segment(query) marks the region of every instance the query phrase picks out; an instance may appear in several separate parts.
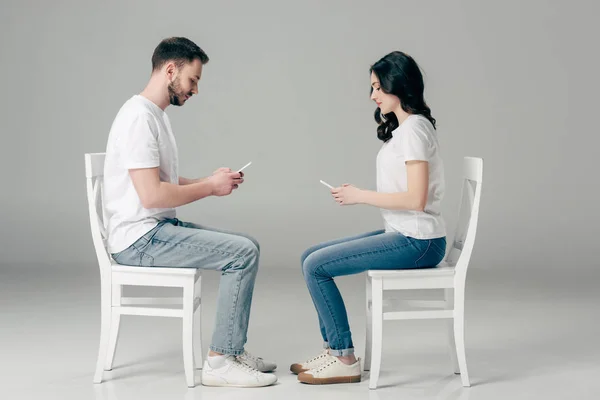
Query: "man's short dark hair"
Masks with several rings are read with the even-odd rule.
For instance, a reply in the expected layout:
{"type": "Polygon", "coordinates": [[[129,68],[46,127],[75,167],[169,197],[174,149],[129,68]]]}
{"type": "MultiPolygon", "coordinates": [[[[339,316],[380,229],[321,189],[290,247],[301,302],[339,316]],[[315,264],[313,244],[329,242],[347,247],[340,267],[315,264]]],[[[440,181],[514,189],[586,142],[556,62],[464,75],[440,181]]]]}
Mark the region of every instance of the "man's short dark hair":
{"type": "Polygon", "coordinates": [[[197,58],[203,65],[209,62],[209,58],[207,55],[200,47],[190,40],[184,37],[171,37],[161,41],[154,51],[152,58],[152,70],[155,71],[161,68],[166,63],[173,60],[179,68],[180,67],[187,63],[193,62],[197,58]]]}

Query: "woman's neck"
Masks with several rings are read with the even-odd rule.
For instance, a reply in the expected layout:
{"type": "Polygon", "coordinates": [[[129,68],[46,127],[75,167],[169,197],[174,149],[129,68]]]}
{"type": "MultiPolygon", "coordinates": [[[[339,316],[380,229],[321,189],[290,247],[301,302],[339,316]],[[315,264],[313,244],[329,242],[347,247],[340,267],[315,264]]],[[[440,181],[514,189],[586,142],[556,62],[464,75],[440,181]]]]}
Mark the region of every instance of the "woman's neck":
{"type": "Polygon", "coordinates": [[[399,124],[400,126],[411,114],[404,111],[400,105],[399,105],[395,111],[394,109],[394,114],[395,114],[399,124]]]}

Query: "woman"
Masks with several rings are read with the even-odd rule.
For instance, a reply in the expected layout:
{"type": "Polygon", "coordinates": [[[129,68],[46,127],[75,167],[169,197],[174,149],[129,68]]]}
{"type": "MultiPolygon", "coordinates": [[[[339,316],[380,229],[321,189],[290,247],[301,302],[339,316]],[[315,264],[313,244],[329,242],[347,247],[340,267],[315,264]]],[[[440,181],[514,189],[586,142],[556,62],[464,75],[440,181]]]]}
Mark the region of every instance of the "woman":
{"type": "Polygon", "coordinates": [[[419,67],[412,57],[402,52],[396,51],[385,56],[371,67],[371,99],[376,102],[375,120],[378,124],[377,137],[384,142],[376,158],[377,191],[368,191],[346,184],[331,190],[333,198],[341,205],[367,204],[381,209],[385,229],[321,244],[308,249],[301,257],[303,274],[318,314],[321,333],[325,343],[325,350],[317,356],[305,362],[291,365],[291,369],[302,383],[317,384],[360,382],[361,376],[360,359],[356,359],[344,303],[333,277],[360,273],[370,269],[401,269],[435,267],[444,257],[446,248],[445,225],[440,211],[444,188],[444,171],[436,131],[436,122],[424,99],[424,82],[419,67]]]}

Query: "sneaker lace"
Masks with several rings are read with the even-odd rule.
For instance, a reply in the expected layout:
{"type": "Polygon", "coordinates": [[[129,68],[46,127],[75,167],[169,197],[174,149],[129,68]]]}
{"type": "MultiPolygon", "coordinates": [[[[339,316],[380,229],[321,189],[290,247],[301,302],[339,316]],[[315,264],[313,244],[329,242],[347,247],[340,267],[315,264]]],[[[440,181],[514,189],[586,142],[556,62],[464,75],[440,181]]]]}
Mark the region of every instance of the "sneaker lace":
{"type": "Polygon", "coordinates": [[[248,359],[257,362],[263,359],[259,357],[257,357],[246,351],[244,351],[240,358],[244,359],[248,359]]]}
{"type": "Polygon", "coordinates": [[[310,363],[323,358],[329,355],[328,351],[326,350],[325,350],[320,354],[307,361],[306,362],[306,363],[310,363]]]}
{"type": "Polygon", "coordinates": [[[253,375],[257,376],[261,374],[261,372],[254,368],[240,361],[236,358],[233,358],[232,361],[233,365],[238,368],[253,375]]]}
{"type": "Polygon", "coordinates": [[[336,361],[335,360],[331,360],[329,361],[318,368],[317,368],[316,372],[319,372],[325,369],[334,364],[335,364],[336,361]]]}

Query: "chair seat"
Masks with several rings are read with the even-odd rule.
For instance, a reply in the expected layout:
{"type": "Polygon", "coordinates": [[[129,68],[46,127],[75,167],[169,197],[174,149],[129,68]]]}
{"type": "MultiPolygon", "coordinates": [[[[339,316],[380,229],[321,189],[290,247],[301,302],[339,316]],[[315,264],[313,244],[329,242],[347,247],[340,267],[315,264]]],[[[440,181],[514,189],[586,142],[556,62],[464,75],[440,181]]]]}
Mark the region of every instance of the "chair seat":
{"type": "Polygon", "coordinates": [[[166,275],[185,276],[193,276],[197,274],[199,270],[195,268],[181,268],[175,267],[171,268],[157,267],[145,267],[125,265],[119,264],[115,262],[111,262],[111,267],[112,271],[117,272],[137,273],[142,274],[166,275]]]}
{"type": "Polygon", "coordinates": [[[368,270],[368,277],[393,278],[397,278],[408,277],[412,278],[421,277],[440,277],[453,276],[455,272],[455,268],[442,261],[438,266],[431,268],[406,269],[388,270],[368,270]]]}

